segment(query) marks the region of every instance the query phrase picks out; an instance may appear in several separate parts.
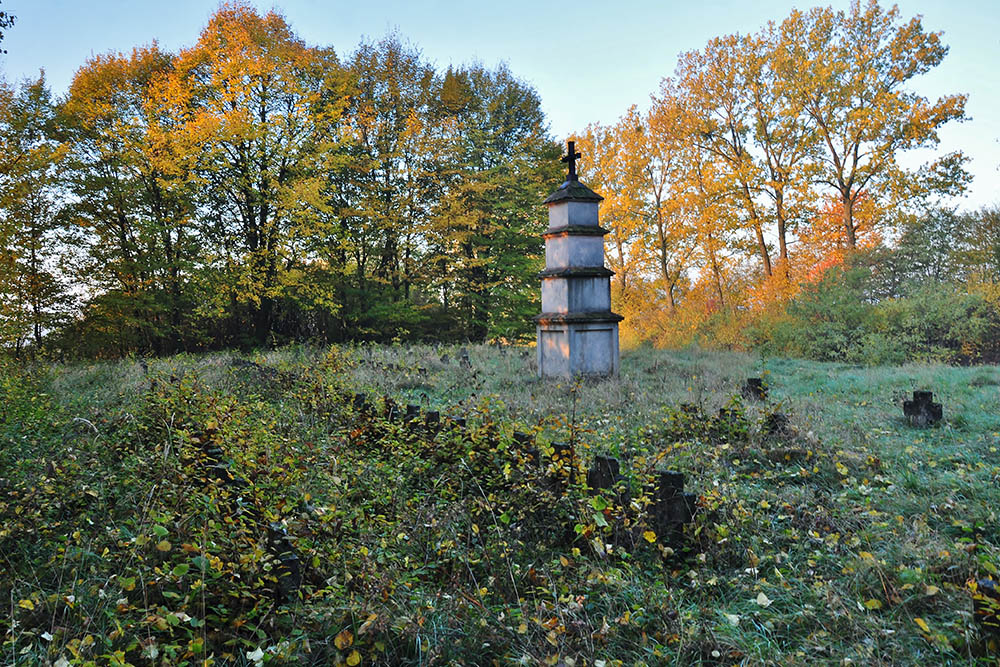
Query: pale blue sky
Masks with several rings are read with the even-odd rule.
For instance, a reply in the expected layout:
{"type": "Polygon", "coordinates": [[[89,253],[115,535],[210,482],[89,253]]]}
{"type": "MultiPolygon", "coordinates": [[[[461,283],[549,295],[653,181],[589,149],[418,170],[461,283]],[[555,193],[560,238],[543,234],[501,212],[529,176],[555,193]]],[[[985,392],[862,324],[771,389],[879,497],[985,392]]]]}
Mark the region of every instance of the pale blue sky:
{"type": "MultiPolygon", "coordinates": [[[[554,135],[561,138],[593,121],[611,123],[631,104],[645,105],[663,77],[672,73],[679,53],[701,47],[712,37],[735,32],[753,32],[770,20],[781,21],[794,6],[804,10],[821,3],[774,0],[707,0],[700,2],[621,0],[617,2],[496,0],[490,2],[409,0],[343,2],[339,0],[253,0],[260,9],[279,8],[301,37],[311,44],[333,45],[340,55],[352,51],[362,37],[377,38],[394,29],[421,49],[426,58],[440,66],[477,60],[489,66],[505,60],[514,73],[538,89],[554,135]]],[[[19,17],[1,44],[10,54],[0,57],[0,69],[9,81],[35,75],[43,67],[55,92],[63,93],[77,68],[90,56],[111,51],[125,51],[155,39],[169,51],[191,45],[218,4],[217,0],[3,0],[0,8],[19,17]]],[[[971,157],[974,181],[961,207],[974,208],[1000,201],[1000,0],[903,0],[898,4],[905,19],[921,13],[925,30],[941,30],[951,50],[944,63],[913,86],[928,97],[956,93],[969,93],[968,122],[943,129],[941,150],[962,150],[971,157]]],[[[836,9],[847,8],[846,0],[829,3],[836,9]]]]}

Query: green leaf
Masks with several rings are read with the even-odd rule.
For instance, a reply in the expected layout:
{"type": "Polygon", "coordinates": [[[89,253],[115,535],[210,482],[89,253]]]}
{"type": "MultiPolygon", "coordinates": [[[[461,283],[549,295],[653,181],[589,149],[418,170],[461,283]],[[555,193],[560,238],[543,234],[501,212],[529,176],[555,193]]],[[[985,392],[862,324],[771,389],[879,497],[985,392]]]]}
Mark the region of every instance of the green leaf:
{"type": "Polygon", "coordinates": [[[596,510],[600,512],[606,509],[610,505],[602,496],[598,495],[593,497],[590,502],[591,506],[596,510]]]}
{"type": "Polygon", "coordinates": [[[166,537],[170,533],[167,529],[157,523],[156,525],[153,525],[152,530],[157,537],[162,538],[166,537]]]}
{"type": "Polygon", "coordinates": [[[594,513],[593,518],[596,525],[600,527],[607,527],[608,524],[604,517],[602,513],[594,513]]]}
{"type": "Polygon", "coordinates": [[[189,570],[189,564],[179,564],[173,568],[172,573],[175,576],[182,576],[186,574],[189,570]]]}

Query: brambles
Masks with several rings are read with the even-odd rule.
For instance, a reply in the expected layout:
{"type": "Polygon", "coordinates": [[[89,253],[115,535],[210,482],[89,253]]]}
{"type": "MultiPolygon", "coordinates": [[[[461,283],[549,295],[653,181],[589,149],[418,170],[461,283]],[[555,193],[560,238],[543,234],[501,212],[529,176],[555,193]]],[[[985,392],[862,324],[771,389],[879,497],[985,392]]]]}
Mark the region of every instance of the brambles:
{"type": "Polygon", "coordinates": [[[13,615],[2,624],[2,654],[22,663],[129,663],[408,664],[530,661],[767,662],[790,656],[828,661],[885,659],[906,665],[918,654],[946,663],[989,648],[976,619],[991,617],[968,583],[997,578],[995,437],[1000,421],[976,408],[994,387],[989,368],[864,369],[770,359],[769,404],[732,399],[758,361],[736,355],[627,353],[618,382],[567,386],[537,383],[519,355],[479,346],[467,350],[478,377],[464,386],[459,363],[440,364],[440,348],[392,348],[284,349],[234,364],[230,355],[188,356],[134,363],[26,370],[4,365],[0,377],[0,552],[11,576],[0,579],[0,595],[13,602],[13,615]],[[899,396],[912,384],[934,386],[951,407],[936,429],[911,430],[899,414],[899,396]],[[677,472],[696,496],[693,522],[683,524],[689,501],[657,505],[657,488],[676,488],[677,472]],[[427,389],[406,389],[410,368],[425,368],[427,389]],[[961,433],[949,421],[964,414],[961,433]]]}

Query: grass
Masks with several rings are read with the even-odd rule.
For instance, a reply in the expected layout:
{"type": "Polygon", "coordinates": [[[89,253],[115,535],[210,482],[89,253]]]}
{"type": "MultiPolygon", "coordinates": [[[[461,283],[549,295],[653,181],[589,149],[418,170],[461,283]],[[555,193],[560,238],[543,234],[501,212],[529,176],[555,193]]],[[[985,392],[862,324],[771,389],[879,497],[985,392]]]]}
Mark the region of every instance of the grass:
{"type": "Polygon", "coordinates": [[[477,346],[454,346],[361,346],[326,350],[296,346],[254,356],[257,366],[236,364],[235,353],[179,357],[0,369],[0,594],[9,608],[0,655],[1,664],[638,664],[989,664],[992,647],[973,615],[973,581],[995,575],[1000,560],[997,390],[1000,368],[917,365],[869,368],[694,350],[671,352],[642,348],[624,354],[620,379],[564,384],[536,379],[532,349],[477,346]],[[565,488],[528,463],[511,438],[515,430],[533,433],[545,453],[553,442],[572,442],[582,467],[600,453],[621,460],[627,489],[595,500],[579,475],[565,488]],[[644,488],[654,468],[681,469],[700,506],[681,547],[653,534],[644,488]],[[381,410],[381,396],[470,419],[468,433],[415,434],[379,418],[364,418],[344,398],[361,391],[381,410]],[[945,422],[929,429],[912,429],[902,418],[901,401],[923,387],[944,404],[945,422]],[[301,564],[301,586],[282,598],[282,567],[267,532],[272,523],[285,529],[301,564]],[[764,376],[771,399],[763,405],[734,398],[746,376],[764,376]],[[221,480],[204,459],[209,448],[220,447],[239,486],[221,480]],[[769,435],[764,425],[775,411],[788,416],[790,428],[769,435]],[[727,425],[711,418],[725,406],[742,416],[727,425]],[[699,406],[699,419],[679,409],[681,403],[699,406]]]}

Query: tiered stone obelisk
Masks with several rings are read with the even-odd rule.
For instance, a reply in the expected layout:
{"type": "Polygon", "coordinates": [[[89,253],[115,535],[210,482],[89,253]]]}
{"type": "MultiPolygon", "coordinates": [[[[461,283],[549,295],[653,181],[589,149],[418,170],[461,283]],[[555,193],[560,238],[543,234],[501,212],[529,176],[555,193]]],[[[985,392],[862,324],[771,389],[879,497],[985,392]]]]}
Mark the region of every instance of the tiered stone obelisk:
{"type": "Polygon", "coordinates": [[[615,376],[619,369],[619,345],[618,324],[624,317],[611,312],[610,279],[614,272],[604,266],[604,235],[609,232],[599,226],[598,203],[604,199],[578,180],[574,161],[582,155],[575,151],[575,142],[569,141],[567,156],[562,159],[569,164],[568,179],[543,202],[548,206],[549,226],[544,235],[546,247],[546,268],[539,275],[542,282],[542,313],[536,317],[538,377],[615,376]]]}

